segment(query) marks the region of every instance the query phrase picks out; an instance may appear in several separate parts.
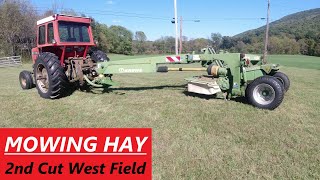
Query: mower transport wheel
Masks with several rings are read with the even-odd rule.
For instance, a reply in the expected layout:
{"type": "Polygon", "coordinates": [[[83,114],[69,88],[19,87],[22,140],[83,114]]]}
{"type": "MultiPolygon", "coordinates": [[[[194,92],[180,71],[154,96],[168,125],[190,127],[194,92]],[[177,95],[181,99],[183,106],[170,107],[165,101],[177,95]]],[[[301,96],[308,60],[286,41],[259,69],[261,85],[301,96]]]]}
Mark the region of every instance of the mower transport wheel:
{"type": "Polygon", "coordinates": [[[274,74],[273,77],[277,78],[283,85],[286,92],[289,90],[290,86],[290,81],[287,75],[281,72],[278,72],[274,74]]]}
{"type": "Polygon", "coordinates": [[[284,91],[281,82],[274,77],[270,76],[263,76],[254,80],[249,86],[246,91],[248,100],[253,106],[263,109],[267,109],[272,110],[276,108],[282,103],[284,96],[284,91]]]}
{"type": "Polygon", "coordinates": [[[34,83],[33,81],[31,72],[27,71],[22,71],[19,76],[20,86],[21,84],[22,89],[26,90],[29,89],[33,88],[34,87],[34,83]]]}
{"type": "Polygon", "coordinates": [[[60,64],[60,62],[58,58],[55,54],[47,52],[44,52],[39,55],[34,65],[34,78],[36,82],[36,87],[41,97],[48,99],[52,99],[59,98],[64,96],[67,89],[68,80],[65,73],[63,68],[60,64]]]}
{"type": "Polygon", "coordinates": [[[98,50],[94,51],[91,53],[91,59],[96,62],[98,63],[99,62],[103,62],[111,60],[107,57],[107,54],[102,51],[98,50]]]}

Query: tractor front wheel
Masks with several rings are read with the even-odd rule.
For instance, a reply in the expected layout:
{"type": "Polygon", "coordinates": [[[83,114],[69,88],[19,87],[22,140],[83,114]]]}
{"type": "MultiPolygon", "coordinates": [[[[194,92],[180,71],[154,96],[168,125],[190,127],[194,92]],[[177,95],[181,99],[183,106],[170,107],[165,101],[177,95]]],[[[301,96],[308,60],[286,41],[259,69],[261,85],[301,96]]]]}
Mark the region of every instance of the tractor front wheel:
{"type": "Polygon", "coordinates": [[[34,65],[34,77],[37,90],[41,97],[48,99],[53,99],[62,97],[66,94],[68,80],[64,71],[64,68],[60,65],[60,61],[56,55],[52,53],[45,52],[40,54],[36,61],[34,65]]]}
{"type": "Polygon", "coordinates": [[[282,103],[284,96],[284,91],[281,82],[274,77],[270,76],[263,76],[256,79],[250,84],[246,91],[248,100],[253,106],[263,109],[267,109],[272,110],[276,108],[282,103]]]}
{"type": "Polygon", "coordinates": [[[32,73],[28,71],[22,71],[19,76],[19,78],[20,84],[23,90],[32,89],[34,86],[33,78],[32,77],[32,73]]]}

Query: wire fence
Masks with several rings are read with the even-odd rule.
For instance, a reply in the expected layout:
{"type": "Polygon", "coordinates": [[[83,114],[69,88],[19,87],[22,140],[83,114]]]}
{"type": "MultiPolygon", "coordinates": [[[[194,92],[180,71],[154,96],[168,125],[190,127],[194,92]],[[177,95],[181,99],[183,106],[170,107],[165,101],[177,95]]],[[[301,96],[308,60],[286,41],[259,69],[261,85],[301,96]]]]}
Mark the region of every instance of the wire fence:
{"type": "Polygon", "coordinates": [[[12,56],[10,57],[4,57],[0,58],[0,68],[9,67],[14,67],[22,65],[21,58],[21,56],[12,56]]]}

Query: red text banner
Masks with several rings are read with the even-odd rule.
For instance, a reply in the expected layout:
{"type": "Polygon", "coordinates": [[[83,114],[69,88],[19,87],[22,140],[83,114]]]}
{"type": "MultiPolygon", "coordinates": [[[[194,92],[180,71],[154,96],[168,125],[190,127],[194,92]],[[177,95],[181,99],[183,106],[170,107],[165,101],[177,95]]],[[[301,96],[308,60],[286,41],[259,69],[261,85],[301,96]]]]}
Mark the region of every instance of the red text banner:
{"type": "Polygon", "coordinates": [[[26,180],[31,179],[35,180],[40,179],[52,180],[55,179],[92,179],[96,180],[115,179],[151,179],[152,169],[152,144],[151,129],[53,129],[33,129],[23,128],[19,129],[11,128],[2,128],[0,131],[0,179],[7,180],[24,179],[26,180]]]}

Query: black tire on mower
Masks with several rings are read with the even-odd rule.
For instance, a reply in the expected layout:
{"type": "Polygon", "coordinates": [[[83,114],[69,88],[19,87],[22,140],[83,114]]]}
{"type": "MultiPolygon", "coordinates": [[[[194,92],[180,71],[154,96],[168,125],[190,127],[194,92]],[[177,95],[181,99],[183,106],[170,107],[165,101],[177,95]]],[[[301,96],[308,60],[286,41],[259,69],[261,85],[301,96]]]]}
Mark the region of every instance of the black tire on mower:
{"type": "Polygon", "coordinates": [[[32,77],[32,73],[28,71],[22,71],[21,73],[20,71],[19,80],[20,84],[23,90],[25,90],[32,89],[34,86],[33,78],[32,77]]]}
{"type": "Polygon", "coordinates": [[[63,97],[66,94],[67,90],[68,80],[63,67],[61,66],[60,61],[56,55],[52,53],[46,52],[44,52],[39,55],[34,65],[34,77],[37,90],[41,97],[48,99],[54,99],[63,97]],[[40,76],[42,75],[46,75],[44,77],[40,76]],[[43,78],[45,79],[41,79],[41,77],[43,78]]]}
{"type": "Polygon", "coordinates": [[[90,58],[94,61],[98,63],[99,62],[103,62],[111,60],[107,57],[107,54],[102,51],[98,50],[95,51],[93,51],[90,56],[92,57],[90,58]]]}
{"type": "Polygon", "coordinates": [[[286,92],[289,90],[290,86],[290,81],[287,75],[281,72],[278,72],[274,74],[273,77],[277,78],[283,85],[286,92]]]}
{"type": "Polygon", "coordinates": [[[278,107],[282,102],[284,98],[285,93],[283,88],[281,82],[274,77],[270,76],[263,76],[256,79],[250,84],[249,85],[246,91],[246,96],[249,102],[249,103],[258,108],[272,110],[278,107]]]}

